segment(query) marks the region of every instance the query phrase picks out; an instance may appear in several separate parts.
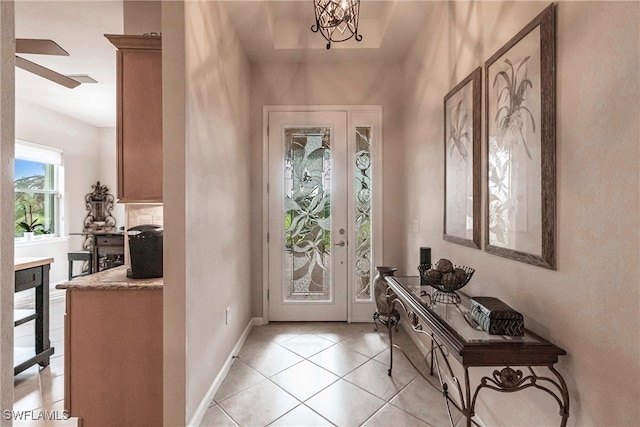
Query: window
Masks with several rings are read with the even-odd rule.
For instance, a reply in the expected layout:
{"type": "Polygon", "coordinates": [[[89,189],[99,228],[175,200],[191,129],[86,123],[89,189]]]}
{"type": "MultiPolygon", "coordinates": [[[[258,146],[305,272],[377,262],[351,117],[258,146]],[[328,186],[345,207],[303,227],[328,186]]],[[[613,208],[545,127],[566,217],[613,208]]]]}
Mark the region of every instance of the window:
{"type": "Polygon", "coordinates": [[[61,183],[63,179],[62,154],[61,150],[17,140],[15,148],[14,180],[15,196],[15,228],[14,237],[30,239],[30,232],[39,235],[58,236],[61,232],[61,183]]]}

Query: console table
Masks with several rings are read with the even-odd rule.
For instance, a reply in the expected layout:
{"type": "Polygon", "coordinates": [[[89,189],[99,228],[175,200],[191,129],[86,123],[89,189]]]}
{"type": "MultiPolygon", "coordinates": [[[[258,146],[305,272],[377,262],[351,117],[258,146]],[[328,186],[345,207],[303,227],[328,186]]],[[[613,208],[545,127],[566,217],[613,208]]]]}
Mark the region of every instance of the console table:
{"type": "MultiPolygon", "coordinates": [[[[425,335],[430,341],[430,375],[438,374],[451,424],[453,424],[449,403],[453,404],[466,418],[466,425],[478,424],[474,421],[476,403],[480,391],[485,388],[496,391],[510,393],[533,387],[551,395],[560,407],[561,425],[565,427],[569,414],[569,394],[565,381],[554,366],[559,356],[567,354],[564,350],[527,330],[523,337],[491,335],[481,330],[470,316],[468,296],[458,292],[462,299],[461,304],[446,304],[433,302],[430,295],[433,290],[430,286],[420,286],[419,277],[403,277],[387,276],[386,280],[389,285],[387,299],[390,309],[403,308],[415,333],[425,335]],[[477,367],[496,367],[491,377],[483,376],[477,385],[470,384],[469,369],[477,367]],[[452,368],[450,357],[461,364],[464,371],[464,379],[460,382],[452,368]],[[451,398],[449,387],[443,376],[443,372],[448,375],[457,390],[452,391],[458,395],[459,403],[451,398]],[[546,377],[537,374],[544,369],[548,372],[546,377]]],[[[392,376],[393,360],[393,348],[402,349],[393,343],[393,327],[388,327],[391,350],[388,374],[392,376]]]]}
{"type": "Polygon", "coordinates": [[[124,264],[125,247],[124,243],[125,237],[125,232],[113,230],[114,231],[102,230],[86,230],[81,233],[68,233],[71,235],[80,235],[85,237],[83,244],[83,248],[90,251],[92,259],[93,273],[120,266],[124,264]]]}
{"type": "Polygon", "coordinates": [[[27,351],[25,355],[17,354],[14,358],[14,376],[37,363],[44,367],[49,365],[51,356],[54,352],[54,348],[50,346],[49,331],[49,278],[50,264],[54,261],[53,258],[18,257],[14,259],[15,283],[15,293],[35,288],[35,310],[16,310],[14,317],[14,325],[17,326],[30,321],[35,321],[35,339],[34,350],[27,351]]]}
{"type": "Polygon", "coordinates": [[[92,248],[94,272],[98,272],[110,268],[116,267],[124,264],[124,232],[93,232],[88,234],[92,236],[92,248]],[[113,256],[115,260],[109,260],[108,256],[113,256]],[[104,264],[100,262],[103,257],[105,257],[104,264]]]}

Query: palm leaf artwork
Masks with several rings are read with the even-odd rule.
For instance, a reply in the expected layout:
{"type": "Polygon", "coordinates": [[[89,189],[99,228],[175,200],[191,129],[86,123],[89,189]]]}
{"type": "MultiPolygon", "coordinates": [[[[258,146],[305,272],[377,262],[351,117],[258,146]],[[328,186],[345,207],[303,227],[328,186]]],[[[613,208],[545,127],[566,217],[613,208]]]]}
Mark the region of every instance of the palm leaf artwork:
{"type": "Polygon", "coordinates": [[[464,103],[467,98],[463,97],[452,108],[449,117],[447,143],[449,159],[447,161],[447,198],[449,202],[448,210],[449,220],[448,228],[456,227],[457,223],[464,222],[461,226],[466,229],[466,222],[468,215],[467,210],[469,191],[468,179],[472,178],[468,171],[470,166],[469,162],[470,158],[469,153],[472,146],[472,135],[468,118],[468,108],[464,103]]]}
{"type": "Polygon", "coordinates": [[[489,223],[490,241],[499,243],[503,246],[507,244],[507,236],[509,235],[510,213],[513,208],[510,191],[510,180],[512,163],[509,155],[508,148],[501,146],[493,139],[490,143],[490,150],[488,174],[489,196],[489,223]]]}
{"type": "Polygon", "coordinates": [[[450,157],[453,157],[456,152],[466,163],[467,159],[468,153],[467,147],[470,142],[470,136],[467,123],[467,115],[466,108],[463,112],[462,105],[463,99],[461,99],[456,106],[452,109],[452,113],[450,125],[449,139],[450,151],[450,157]]]}
{"type": "Polygon", "coordinates": [[[284,200],[285,245],[293,260],[292,267],[292,277],[293,293],[301,294],[322,293],[325,288],[325,277],[329,270],[330,242],[330,189],[325,187],[325,179],[330,169],[330,150],[328,144],[328,136],[320,134],[298,136],[294,135],[285,156],[286,168],[291,175],[292,186],[284,200]]]}
{"type": "Polygon", "coordinates": [[[508,130],[514,138],[514,143],[517,144],[519,138],[522,142],[524,148],[529,159],[533,159],[523,132],[524,123],[527,119],[531,121],[532,130],[535,134],[536,126],[534,116],[528,108],[524,105],[527,90],[533,88],[531,80],[527,78],[526,73],[527,69],[526,64],[531,56],[527,56],[519,62],[516,68],[508,58],[503,61],[509,66],[508,71],[501,71],[496,74],[493,83],[494,88],[502,81],[502,88],[498,91],[497,110],[494,119],[499,128],[498,136],[502,138],[506,135],[508,130]]]}

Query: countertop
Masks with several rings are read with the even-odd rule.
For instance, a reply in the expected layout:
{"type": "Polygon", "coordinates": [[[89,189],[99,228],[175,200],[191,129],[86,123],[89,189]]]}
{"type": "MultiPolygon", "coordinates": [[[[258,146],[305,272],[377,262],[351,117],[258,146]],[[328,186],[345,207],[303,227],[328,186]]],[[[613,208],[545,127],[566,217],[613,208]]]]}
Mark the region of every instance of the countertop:
{"type": "Polygon", "coordinates": [[[141,279],[135,279],[126,277],[126,273],[128,266],[124,265],[89,275],[77,277],[73,280],[61,283],[56,285],[56,289],[78,289],[123,290],[146,289],[162,289],[163,285],[163,278],[141,279]]]}
{"type": "Polygon", "coordinates": [[[24,270],[29,268],[36,267],[44,265],[53,263],[55,258],[37,257],[14,257],[14,271],[24,270]]]}

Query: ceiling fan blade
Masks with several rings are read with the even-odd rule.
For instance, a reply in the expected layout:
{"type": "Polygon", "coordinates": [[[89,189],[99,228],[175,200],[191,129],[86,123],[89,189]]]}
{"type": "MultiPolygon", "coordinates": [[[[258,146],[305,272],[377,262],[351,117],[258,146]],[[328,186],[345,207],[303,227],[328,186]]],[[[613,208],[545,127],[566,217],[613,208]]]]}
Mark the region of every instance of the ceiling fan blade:
{"type": "Polygon", "coordinates": [[[69,53],[52,40],[44,39],[26,39],[16,38],[16,53],[31,54],[54,55],[65,56],[69,56],[69,53]]]}
{"type": "Polygon", "coordinates": [[[80,82],[49,69],[26,59],[16,56],[15,61],[16,66],[44,78],[69,88],[74,88],[81,84],[80,82]]]}

